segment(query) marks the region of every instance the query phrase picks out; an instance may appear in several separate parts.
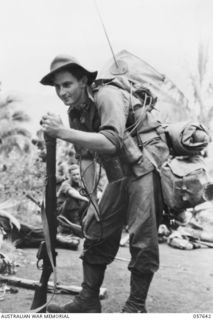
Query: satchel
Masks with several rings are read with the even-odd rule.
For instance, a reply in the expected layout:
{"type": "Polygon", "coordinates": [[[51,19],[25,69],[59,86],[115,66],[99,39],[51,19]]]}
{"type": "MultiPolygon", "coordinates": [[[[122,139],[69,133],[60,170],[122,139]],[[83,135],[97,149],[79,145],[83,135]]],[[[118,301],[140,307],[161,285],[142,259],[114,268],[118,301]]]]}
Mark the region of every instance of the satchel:
{"type": "Polygon", "coordinates": [[[206,167],[204,159],[199,155],[191,157],[176,157],[165,162],[161,168],[160,171],[162,190],[164,201],[168,208],[179,212],[187,208],[191,208],[205,201],[206,201],[205,194],[205,189],[209,184],[210,181],[208,176],[206,167]]]}

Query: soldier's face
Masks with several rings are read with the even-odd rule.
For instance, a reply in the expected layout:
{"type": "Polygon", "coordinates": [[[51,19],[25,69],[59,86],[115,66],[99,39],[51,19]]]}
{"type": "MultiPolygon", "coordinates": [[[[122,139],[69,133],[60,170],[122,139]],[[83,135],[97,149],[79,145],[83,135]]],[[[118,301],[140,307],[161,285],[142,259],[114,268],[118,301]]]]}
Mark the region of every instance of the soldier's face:
{"type": "Polygon", "coordinates": [[[72,180],[73,181],[77,183],[80,182],[80,172],[76,171],[74,173],[73,171],[70,175],[72,180]]]}
{"type": "Polygon", "coordinates": [[[54,84],[56,92],[58,96],[64,103],[64,104],[69,106],[75,104],[82,103],[86,94],[85,87],[86,89],[86,84],[84,80],[85,79],[80,80],[76,79],[69,71],[60,71],[55,74],[54,80],[54,84]]]}

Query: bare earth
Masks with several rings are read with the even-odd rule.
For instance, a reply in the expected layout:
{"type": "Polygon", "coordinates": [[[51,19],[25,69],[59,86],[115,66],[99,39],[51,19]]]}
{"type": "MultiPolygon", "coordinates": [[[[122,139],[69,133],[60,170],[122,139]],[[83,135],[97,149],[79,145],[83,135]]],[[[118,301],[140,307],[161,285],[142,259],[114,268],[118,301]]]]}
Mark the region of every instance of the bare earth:
{"type": "MultiPolygon", "coordinates": [[[[147,303],[147,308],[150,313],[213,313],[213,249],[204,248],[195,250],[187,251],[175,249],[170,247],[166,244],[160,244],[161,262],[161,267],[159,271],[155,276],[151,286],[147,303]]],[[[128,262],[124,261],[116,260],[108,267],[103,286],[107,288],[108,293],[108,297],[102,301],[103,309],[103,313],[116,313],[121,311],[124,302],[128,296],[129,290],[129,272],[127,269],[128,262]]],[[[81,250],[75,251],[57,249],[58,255],[57,261],[58,271],[58,281],[63,284],[69,285],[80,285],[81,281],[81,261],[79,257],[81,250]]],[[[0,312],[5,313],[29,312],[34,292],[29,290],[18,288],[18,294],[7,293],[4,300],[0,302],[0,312]]],[[[30,279],[39,280],[41,272],[36,269],[36,249],[24,249],[25,262],[17,269],[16,276],[30,279]]],[[[127,247],[121,247],[117,256],[122,258],[129,259],[129,252],[127,247]]],[[[56,295],[53,299],[56,302],[65,303],[71,298],[67,295],[56,295]]]]}

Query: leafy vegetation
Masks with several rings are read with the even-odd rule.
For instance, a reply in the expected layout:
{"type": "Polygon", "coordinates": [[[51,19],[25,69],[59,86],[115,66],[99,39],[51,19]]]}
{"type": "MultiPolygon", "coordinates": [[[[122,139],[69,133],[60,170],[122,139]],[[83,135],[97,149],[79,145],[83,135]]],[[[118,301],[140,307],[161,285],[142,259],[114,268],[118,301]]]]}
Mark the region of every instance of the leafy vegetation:
{"type": "Polygon", "coordinates": [[[21,101],[16,96],[8,95],[4,95],[0,93],[0,203],[2,208],[7,207],[7,212],[15,216],[20,221],[24,221],[25,223],[36,224],[40,223],[40,218],[36,213],[38,212],[38,208],[28,200],[26,196],[28,193],[37,199],[41,200],[43,191],[45,172],[45,165],[40,156],[40,150],[32,142],[31,133],[25,128],[24,124],[30,121],[30,117],[22,109],[21,101]]]}
{"type": "Polygon", "coordinates": [[[196,65],[194,69],[190,74],[190,79],[193,92],[194,101],[193,102],[193,108],[198,107],[199,112],[198,113],[198,120],[208,128],[208,130],[212,131],[211,125],[212,127],[213,111],[213,90],[212,75],[212,71],[210,67],[210,61],[208,44],[200,43],[198,47],[198,51],[196,65]]]}
{"type": "Polygon", "coordinates": [[[36,217],[33,218],[32,214],[38,212],[38,208],[26,198],[27,194],[29,194],[39,201],[41,201],[44,188],[45,170],[45,163],[39,158],[38,153],[35,148],[32,153],[26,157],[24,153],[21,157],[20,154],[16,152],[11,152],[7,158],[0,156],[1,167],[0,176],[1,185],[0,200],[2,202],[9,201],[17,204],[13,213],[17,218],[24,222],[28,223],[33,224],[37,221],[36,217]]]}
{"type": "Polygon", "coordinates": [[[29,115],[24,112],[21,108],[21,102],[16,96],[10,95],[4,95],[0,93],[0,154],[4,153],[6,155],[15,150],[20,153],[30,153],[32,144],[31,143],[31,133],[24,128],[24,123],[31,121],[29,115]]]}

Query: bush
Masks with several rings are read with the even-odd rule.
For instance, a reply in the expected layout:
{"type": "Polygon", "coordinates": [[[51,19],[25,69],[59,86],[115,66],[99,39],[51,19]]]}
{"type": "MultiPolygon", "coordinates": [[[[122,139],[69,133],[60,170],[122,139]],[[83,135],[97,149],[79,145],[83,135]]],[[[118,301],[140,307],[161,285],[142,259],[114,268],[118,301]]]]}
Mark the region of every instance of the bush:
{"type": "Polygon", "coordinates": [[[38,214],[39,208],[30,201],[25,195],[29,194],[34,197],[36,200],[41,201],[43,196],[44,189],[45,175],[45,164],[39,157],[37,148],[35,147],[30,155],[25,154],[21,155],[15,151],[10,153],[8,158],[3,157],[5,156],[0,155],[0,161],[1,165],[0,172],[0,203],[10,199],[11,203],[17,202],[17,204],[13,213],[20,221],[27,223],[34,224],[38,224],[40,221],[40,216],[39,218],[34,214],[38,214]]]}

